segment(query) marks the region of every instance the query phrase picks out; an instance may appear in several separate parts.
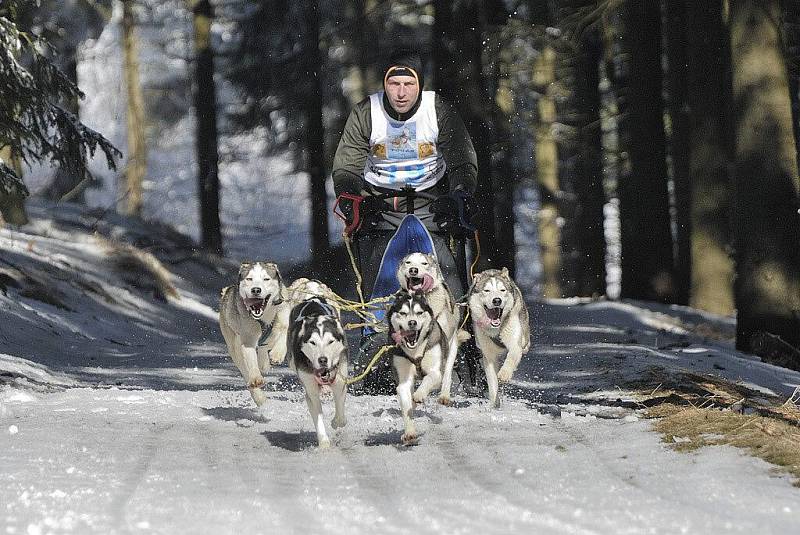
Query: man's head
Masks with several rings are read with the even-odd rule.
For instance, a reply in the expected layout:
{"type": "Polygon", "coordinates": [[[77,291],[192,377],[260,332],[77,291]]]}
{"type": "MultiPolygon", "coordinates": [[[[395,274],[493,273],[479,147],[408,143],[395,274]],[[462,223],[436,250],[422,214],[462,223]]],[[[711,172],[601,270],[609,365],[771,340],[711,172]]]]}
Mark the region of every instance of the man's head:
{"type": "Polygon", "coordinates": [[[416,104],[423,86],[422,63],[420,55],[409,49],[398,49],[392,53],[384,71],[384,87],[388,101],[396,112],[402,114],[409,112],[416,104]]]}

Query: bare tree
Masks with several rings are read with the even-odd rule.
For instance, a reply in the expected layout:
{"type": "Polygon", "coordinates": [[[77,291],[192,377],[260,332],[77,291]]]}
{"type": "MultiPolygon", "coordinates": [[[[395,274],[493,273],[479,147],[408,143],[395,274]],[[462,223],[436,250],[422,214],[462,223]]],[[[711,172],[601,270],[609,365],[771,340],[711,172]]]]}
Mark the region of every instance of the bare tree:
{"type": "MultiPolygon", "coordinates": [[[[686,2],[686,33],[690,53],[686,55],[687,75],[687,101],[689,109],[689,171],[691,186],[690,216],[691,220],[691,279],[690,306],[720,314],[734,313],[733,290],[734,269],[731,248],[732,185],[729,170],[729,162],[732,156],[729,130],[730,112],[730,53],[728,33],[723,18],[723,0],[714,0],[702,3],[686,2]]],[[[679,205],[678,210],[687,209],[679,205]]]]}
{"type": "Polygon", "coordinates": [[[488,121],[490,116],[486,97],[483,77],[482,38],[485,19],[482,2],[475,0],[460,0],[453,2],[434,0],[435,11],[433,44],[434,74],[434,86],[441,95],[456,105],[470,134],[477,155],[479,176],[476,197],[479,206],[489,208],[480,211],[477,223],[481,240],[481,254],[482,267],[496,265],[498,256],[496,238],[495,196],[490,174],[491,164],[489,148],[491,144],[488,121]]]}
{"type": "Polygon", "coordinates": [[[798,197],[798,167],[792,125],[786,65],[782,52],[781,0],[730,0],[730,19],[735,145],[734,175],[736,200],[735,231],[737,277],[735,287],[737,315],[737,347],[744,350],[758,349],[763,333],[769,333],[796,347],[800,347],[800,204],[798,197]]]}
{"type": "Polygon", "coordinates": [[[618,187],[620,203],[622,262],[622,297],[668,302],[672,302],[674,293],[673,248],[670,229],[669,198],[667,184],[663,114],[661,56],[661,13],[659,0],[641,0],[623,4],[623,21],[622,45],[626,60],[617,80],[621,89],[619,130],[620,134],[620,150],[628,153],[628,165],[623,166],[618,187]]]}
{"type": "Polygon", "coordinates": [[[197,123],[196,146],[198,165],[198,187],[200,211],[201,237],[203,249],[222,255],[223,251],[219,206],[220,188],[218,172],[218,159],[217,104],[214,77],[214,53],[211,41],[211,27],[214,15],[213,8],[209,0],[190,0],[193,17],[195,60],[195,76],[193,86],[195,113],[197,123]]]}
{"type": "Polygon", "coordinates": [[[119,188],[119,203],[118,208],[121,213],[128,215],[140,215],[142,206],[142,187],[147,168],[147,163],[145,133],[144,106],[139,74],[138,48],[135,28],[136,24],[134,9],[135,0],[122,0],[123,9],[122,20],[123,58],[123,66],[126,90],[127,144],[126,166],[124,170],[124,181],[119,188]]]}
{"type": "Polygon", "coordinates": [[[668,143],[668,151],[671,163],[672,203],[675,238],[674,253],[674,286],[673,303],[689,305],[691,282],[691,216],[690,155],[690,125],[688,101],[687,58],[687,2],[683,0],[671,0],[664,3],[665,15],[664,32],[668,67],[666,73],[667,104],[670,120],[668,143]]]}

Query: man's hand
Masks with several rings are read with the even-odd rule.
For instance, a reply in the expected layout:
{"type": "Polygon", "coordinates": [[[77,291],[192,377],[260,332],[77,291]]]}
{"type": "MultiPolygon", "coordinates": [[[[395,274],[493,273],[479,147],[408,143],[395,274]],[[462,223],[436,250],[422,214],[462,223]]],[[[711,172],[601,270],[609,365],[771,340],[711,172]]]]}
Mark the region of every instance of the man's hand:
{"type": "Polygon", "coordinates": [[[347,228],[353,227],[353,233],[366,225],[367,228],[375,226],[381,213],[385,207],[385,203],[381,200],[372,196],[361,196],[354,195],[340,197],[338,206],[344,218],[345,222],[347,228]]]}
{"type": "Polygon", "coordinates": [[[473,232],[475,228],[471,222],[476,212],[473,197],[463,190],[456,190],[446,195],[443,195],[435,199],[430,206],[430,210],[433,214],[433,220],[437,225],[441,231],[451,234],[455,238],[460,239],[473,232]]]}

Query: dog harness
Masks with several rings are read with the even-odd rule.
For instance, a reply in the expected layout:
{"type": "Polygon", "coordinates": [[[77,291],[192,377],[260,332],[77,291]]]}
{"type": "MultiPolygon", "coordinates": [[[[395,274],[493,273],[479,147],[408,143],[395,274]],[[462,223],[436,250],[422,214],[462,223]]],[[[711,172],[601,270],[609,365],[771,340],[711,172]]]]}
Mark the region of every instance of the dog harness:
{"type": "Polygon", "coordinates": [[[328,303],[318,298],[315,297],[304,301],[303,306],[294,322],[301,322],[307,317],[306,313],[306,309],[312,304],[316,304],[323,308],[325,312],[323,315],[337,317],[336,310],[328,303]]]}

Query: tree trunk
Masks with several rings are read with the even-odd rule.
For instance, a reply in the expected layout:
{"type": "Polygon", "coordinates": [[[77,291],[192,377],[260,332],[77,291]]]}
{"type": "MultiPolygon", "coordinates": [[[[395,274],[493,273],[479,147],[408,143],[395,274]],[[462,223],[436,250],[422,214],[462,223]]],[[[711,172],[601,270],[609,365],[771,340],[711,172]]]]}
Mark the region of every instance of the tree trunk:
{"type": "Polygon", "coordinates": [[[542,292],[544,297],[551,298],[563,297],[561,282],[561,234],[558,222],[559,217],[558,202],[559,189],[558,172],[558,150],[553,128],[556,117],[555,100],[553,94],[553,85],[555,81],[555,66],[556,54],[553,48],[547,44],[534,63],[533,85],[540,94],[537,106],[537,119],[535,129],[535,157],[538,181],[540,189],[539,231],[542,265],[542,292]]]}
{"type": "Polygon", "coordinates": [[[789,84],[793,118],[792,124],[794,133],[796,150],[800,160],[800,3],[785,1],[783,18],[787,45],[787,51],[785,55],[789,63],[788,67],[789,75],[789,84]]]}
{"type": "Polygon", "coordinates": [[[481,257],[477,270],[496,266],[498,257],[496,236],[495,196],[491,179],[490,136],[482,67],[482,36],[484,21],[481,2],[477,0],[461,0],[454,2],[434,0],[435,15],[433,34],[434,86],[443,97],[454,104],[463,119],[472,139],[478,162],[478,185],[475,198],[480,208],[477,224],[480,237],[481,257]]]}
{"type": "Polygon", "coordinates": [[[729,315],[734,312],[733,293],[734,267],[730,253],[731,245],[732,186],[728,166],[731,157],[730,130],[728,126],[730,102],[730,52],[727,32],[723,19],[723,0],[713,0],[705,3],[687,2],[686,31],[690,53],[686,57],[688,90],[690,150],[689,172],[691,187],[691,289],[690,306],[718,314],[729,315]]]}
{"type": "Polygon", "coordinates": [[[140,215],[142,206],[142,186],[147,169],[143,96],[139,79],[139,72],[137,42],[135,31],[134,0],[122,0],[123,6],[122,26],[124,74],[127,96],[126,100],[127,120],[127,160],[124,172],[124,182],[119,189],[118,208],[121,213],[127,215],[140,215]]]}
{"type": "Polygon", "coordinates": [[[381,90],[382,83],[381,74],[376,66],[376,45],[380,40],[375,28],[369,17],[377,15],[378,0],[353,0],[354,15],[358,22],[352,35],[355,45],[353,52],[355,56],[357,64],[354,68],[354,75],[356,86],[352,93],[351,103],[354,104],[366,97],[373,92],[381,90]]]}
{"type": "Polygon", "coordinates": [[[306,26],[303,49],[304,57],[304,71],[310,84],[306,99],[306,159],[310,182],[312,249],[312,271],[318,276],[323,274],[330,248],[328,222],[324,138],[324,133],[321,77],[323,69],[319,51],[319,0],[305,2],[303,7],[306,26]]]}
{"type": "Polygon", "coordinates": [[[687,17],[685,0],[667,0],[665,4],[665,23],[664,27],[668,66],[666,75],[667,107],[670,117],[669,152],[671,163],[671,177],[673,188],[673,214],[675,234],[674,259],[675,272],[674,283],[674,303],[684,305],[689,305],[691,282],[691,224],[690,139],[688,105],[687,70],[687,38],[686,31],[687,17]]]}
{"type": "MultiPolygon", "coordinates": [[[[501,39],[492,39],[491,48],[488,57],[492,58],[490,73],[495,96],[492,103],[492,122],[494,126],[494,148],[492,156],[492,178],[495,201],[496,223],[497,265],[507,268],[512,277],[515,275],[515,260],[516,254],[514,201],[516,185],[519,177],[511,162],[511,151],[512,137],[510,129],[511,116],[514,112],[514,107],[509,70],[512,66],[506,55],[502,53],[503,45],[501,39]]],[[[499,5],[493,8],[503,13],[499,5]]],[[[494,35],[500,35],[498,30],[494,35]]]]}
{"type": "MultiPolygon", "coordinates": [[[[0,225],[4,222],[16,225],[22,225],[27,224],[29,220],[25,208],[24,197],[20,195],[9,194],[0,188],[0,225]]],[[[0,147],[0,160],[3,160],[7,166],[13,170],[17,177],[22,178],[23,172],[21,159],[13,152],[10,146],[0,147]]]]}
{"type": "Polygon", "coordinates": [[[217,108],[214,78],[214,53],[211,42],[211,27],[214,15],[213,9],[209,0],[192,0],[195,56],[194,104],[197,124],[196,147],[198,166],[198,188],[202,247],[208,251],[218,254],[223,254],[221,227],[219,212],[220,188],[218,172],[218,149],[217,108]]]}
{"type": "Polygon", "coordinates": [[[578,62],[576,86],[576,99],[578,114],[579,139],[576,192],[578,207],[577,214],[577,225],[580,230],[578,237],[578,249],[581,253],[581,265],[576,291],[579,296],[597,296],[606,294],[606,247],[604,231],[604,214],[605,194],[603,182],[603,165],[600,110],[601,106],[599,69],[602,56],[602,45],[596,31],[591,31],[581,38],[578,44],[578,62]]]}
{"type": "Polygon", "coordinates": [[[619,79],[619,85],[626,90],[620,102],[620,151],[628,153],[628,165],[622,169],[618,189],[620,204],[622,263],[621,296],[628,298],[672,302],[674,298],[673,249],[670,227],[669,200],[667,185],[663,115],[661,56],[661,14],[658,0],[643,0],[636,2],[627,2],[623,9],[623,49],[627,58],[619,79]]]}
{"type": "Polygon", "coordinates": [[[730,0],[730,7],[733,107],[735,115],[735,154],[734,173],[736,204],[735,230],[737,277],[735,287],[737,315],[737,349],[752,350],[756,339],[764,332],[776,335],[796,347],[800,346],[800,224],[797,175],[798,169],[792,125],[786,65],[781,51],[780,0],[730,0]]]}

